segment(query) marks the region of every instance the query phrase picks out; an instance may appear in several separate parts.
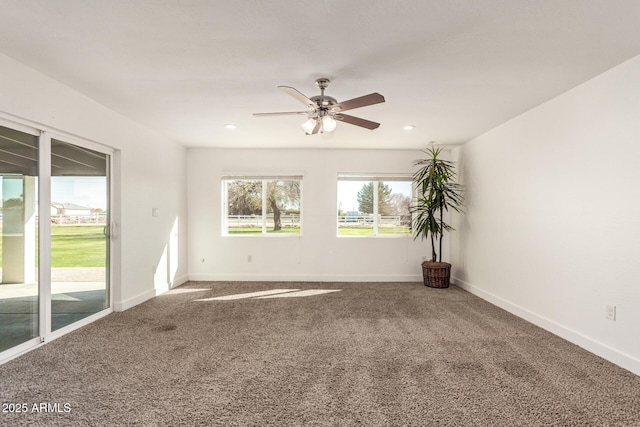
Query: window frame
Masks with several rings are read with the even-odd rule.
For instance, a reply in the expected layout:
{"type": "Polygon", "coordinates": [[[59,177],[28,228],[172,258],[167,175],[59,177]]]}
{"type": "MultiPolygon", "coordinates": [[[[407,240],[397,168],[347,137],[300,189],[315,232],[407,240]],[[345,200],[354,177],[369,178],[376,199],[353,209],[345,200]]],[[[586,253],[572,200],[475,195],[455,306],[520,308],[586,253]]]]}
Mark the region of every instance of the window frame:
{"type": "MultiPolygon", "coordinates": [[[[379,208],[379,196],[378,189],[379,183],[392,182],[406,182],[410,183],[411,189],[410,199],[412,204],[416,196],[416,189],[412,179],[412,175],[405,173],[338,173],[336,183],[337,196],[338,196],[340,182],[348,181],[367,182],[373,182],[373,211],[372,215],[373,219],[372,223],[373,227],[371,235],[352,235],[340,234],[340,223],[339,219],[340,201],[337,197],[336,221],[336,236],[339,238],[403,238],[412,236],[411,227],[409,225],[409,233],[390,233],[388,234],[379,232],[380,219],[379,208]]],[[[413,214],[411,213],[410,223],[413,223],[413,214]]]]}
{"type": "Polygon", "coordinates": [[[295,237],[300,237],[303,233],[303,174],[278,174],[270,175],[240,174],[236,175],[230,174],[221,176],[222,213],[221,214],[221,237],[274,237],[278,238],[295,237]],[[261,231],[258,233],[229,233],[229,197],[228,186],[231,181],[261,181],[261,231]],[[281,232],[269,232],[267,226],[268,215],[267,193],[267,187],[269,181],[297,181],[299,186],[299,199],[298,203],[299,215],[299,233],[281,232]]]}

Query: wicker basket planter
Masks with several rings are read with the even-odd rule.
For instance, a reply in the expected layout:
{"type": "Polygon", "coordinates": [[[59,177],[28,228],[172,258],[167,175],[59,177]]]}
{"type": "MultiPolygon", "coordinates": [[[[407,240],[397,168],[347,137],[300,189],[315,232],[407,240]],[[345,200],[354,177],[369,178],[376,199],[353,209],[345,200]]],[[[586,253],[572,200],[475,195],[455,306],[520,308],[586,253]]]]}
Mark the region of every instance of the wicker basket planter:
{"type": "Polygon", "coordinates": [[[422,263],[424,285],[433,288],[448,288],[450,284],[450,276],[451,264],[444,262],[438,262],[426,261],[422,263]]]}

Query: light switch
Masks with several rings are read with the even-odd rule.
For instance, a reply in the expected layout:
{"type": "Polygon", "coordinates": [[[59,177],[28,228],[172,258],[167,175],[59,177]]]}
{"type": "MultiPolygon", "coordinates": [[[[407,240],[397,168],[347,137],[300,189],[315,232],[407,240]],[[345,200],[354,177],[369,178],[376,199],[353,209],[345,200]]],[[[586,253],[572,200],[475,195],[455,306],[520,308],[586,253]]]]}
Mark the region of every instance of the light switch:
{"type": "Polygon", "coordinates": [[[158,208],[152,208],[152,217],[157,217],[159,216],[159,212],[158,208]]]}

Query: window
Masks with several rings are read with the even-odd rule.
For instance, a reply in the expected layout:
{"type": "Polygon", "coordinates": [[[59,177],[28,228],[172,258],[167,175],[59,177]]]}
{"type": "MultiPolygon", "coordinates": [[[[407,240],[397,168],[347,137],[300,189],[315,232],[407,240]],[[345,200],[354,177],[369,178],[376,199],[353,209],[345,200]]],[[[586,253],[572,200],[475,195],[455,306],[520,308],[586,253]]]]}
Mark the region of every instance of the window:
{"type": "Polygon", "coordinates": [[[227,176],[222,179],[223,192],[223,234],[228,235],[301,235],[301,210],[302,180],[301,176],[271,177],[239,177],[227,176]]]}
{"type": "Polygon", "coordinates": [[[339,174],[338,179],[338,236],[409,236],[411,232],[411,221],[410,206],[412,198],[412,182],[410,176],[396,175],[385,176],[371,175],[339,174]]]}

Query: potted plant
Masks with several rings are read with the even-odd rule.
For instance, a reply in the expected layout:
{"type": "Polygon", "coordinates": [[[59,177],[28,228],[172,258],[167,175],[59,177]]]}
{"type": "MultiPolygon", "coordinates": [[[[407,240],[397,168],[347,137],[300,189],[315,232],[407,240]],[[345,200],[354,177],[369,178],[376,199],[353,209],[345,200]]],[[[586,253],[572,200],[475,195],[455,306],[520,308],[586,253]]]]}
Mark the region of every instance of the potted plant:
{"type": "Polygon", "coordinates": [[[418,196],[411,208],[413,216],[412,225],[414,240],[419,237],[424,240],[430,237],[432,253],[431,260],[422,262],[423,277],[425,286],[440,288],[449,288],[451,264],[442,261],[442,245],[444,233],[454,229],[444,221],[444,212],[451,210],[461,213],[464,201],[462,193],[462,186],[456,182],[455,164],[451,161],[439,158],[442,148],[430,147],[423,151],[428,157],[414,161],[414,166],[420,166],[412,178],[418,192],[418,196]],[[436,252],[436,240],[438,244],[438,249],[436,252]]]}

